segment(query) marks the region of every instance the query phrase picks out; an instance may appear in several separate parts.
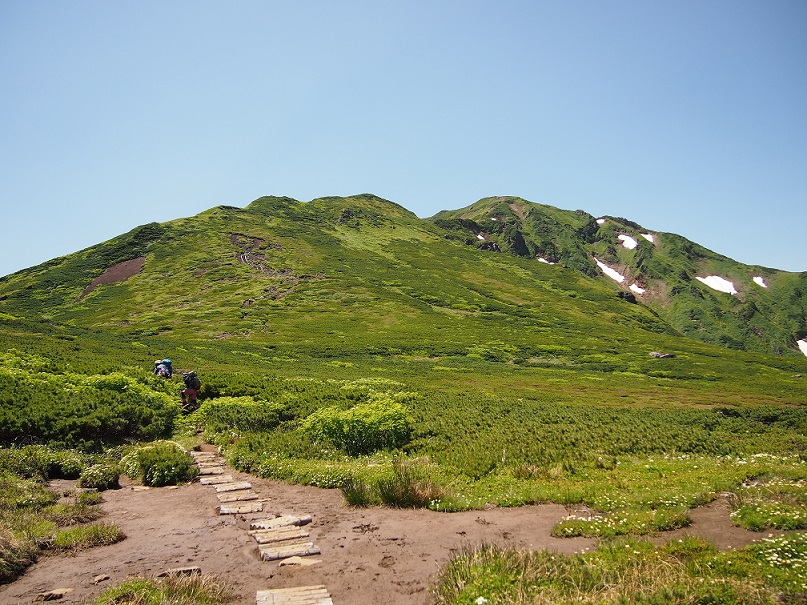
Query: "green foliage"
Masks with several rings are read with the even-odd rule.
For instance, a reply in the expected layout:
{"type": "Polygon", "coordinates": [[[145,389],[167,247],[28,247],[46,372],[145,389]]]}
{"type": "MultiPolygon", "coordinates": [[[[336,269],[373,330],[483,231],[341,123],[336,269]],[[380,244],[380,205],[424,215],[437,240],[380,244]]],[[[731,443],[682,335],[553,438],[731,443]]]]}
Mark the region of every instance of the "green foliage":
{"type": "Polygon", "coordinates": [[[610,513],[594,513],[586,515],[573,514],[566,517],[553,528],[552,535],[565,538],[581,536],[604,538],[610,538],[627,535],[638,535],[673,530],[688,526],[692,522],[686,510],[666,508],[657,508],[650,510],[639,510],[617,511],[610,513]]]}
{"type": "Polygon", "coordinates": [[[256,401],[251,397],[246,396],[236,397],[223,396],[203,402],[200,407],[187,422],[205,427],[210,431],[232,430],[238,432],[255,432],[270,431],[276,428],[283,422],[294,418],[286,405],[256,401]]]}
{"type": "MultiPolygon", "coordinates": [[[[0,359],[0,444],[9,445],[24,439],[44,442],[57,446],[72,446],[97,449],[104,443],[114,443],[133,438],[150,439],[169,433],[178,412],[178,405],[172,398],[149,385],[119,373],[104,375],[84,375],[67,372],[30,371],[19,367],[20,357],[8,355],[4,360],[0,359]]],[[[65,472],[74,476],[78,462],[74,459],[66,462],[65,472]]]]}
{"type": "Polygon", "coordinates": [[[306,418],[302,424],[302,429],[314,439],[331,442],[351,455],[358,455],[371,453],[380,449],[401,447],[409,440],[412,429],[412,421],[405,406],[387,397],[369,403],[359,404],[347,410],[331,407],[321,409],[306,418]]]}
{"type": "Polygon", "coordinates": [[[96,464],[85,469],[81,474],[79,485],[84,488],[93,488],[102,491],[119,487],[119,483],[120,471],[117,465],[100,463],[102,464],[96,464]]]}
{"type": "Polygon", "coordinates": [[[142,479],[144,485],[159,487],[169,485],[174,485],[190,481],[198,474],[198,469],[194,466],[191,456],[177,444],[170,442],[161,442],[138,448],[128,454],[121,459],[121,468],[129,477],[142,479]]]}
{"type": "Polygon", "coordinates": [[[807,481],[802,477],[790,478],[778,476],[766,476],[756,478],[743,484],[735,492],[735,507],[731,514],[733,522],[742,527],[755,531],[761,531],[771,528],[783,530],[795,530],[807,528],[807,481]]]}

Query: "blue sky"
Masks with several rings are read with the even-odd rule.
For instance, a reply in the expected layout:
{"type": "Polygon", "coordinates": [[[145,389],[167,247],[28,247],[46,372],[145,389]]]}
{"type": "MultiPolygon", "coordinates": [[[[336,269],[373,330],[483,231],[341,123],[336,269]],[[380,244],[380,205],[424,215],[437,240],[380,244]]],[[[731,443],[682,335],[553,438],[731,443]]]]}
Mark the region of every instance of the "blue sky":
{"type": "Polygon", "coordinates": [[[675,232],[742,262],[807,272],[807,2],[723,0],[629,1],[374,1],[148,2],[0,0],[0,276],[93,245],[147,222],[190,216],[218,204],[242,206],[263,195],[287,195],[303,201],[326,195],[378,194],[424,217],[493,195],[516,195],[535,202],[628,218],[651,230],[675,232]]]}

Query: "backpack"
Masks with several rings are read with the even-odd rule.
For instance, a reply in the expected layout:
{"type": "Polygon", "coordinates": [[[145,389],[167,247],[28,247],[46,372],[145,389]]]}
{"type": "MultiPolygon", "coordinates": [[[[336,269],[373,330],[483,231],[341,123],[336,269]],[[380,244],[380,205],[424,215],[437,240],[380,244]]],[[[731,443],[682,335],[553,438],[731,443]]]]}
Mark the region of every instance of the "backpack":
{"type": "Polygon", "coordinates": [[[190,389],[197,390],[201,387],[201,382],[198,376],[195,371],[193,371],[183,374],[183,380],[186,387],[190,389]]]}

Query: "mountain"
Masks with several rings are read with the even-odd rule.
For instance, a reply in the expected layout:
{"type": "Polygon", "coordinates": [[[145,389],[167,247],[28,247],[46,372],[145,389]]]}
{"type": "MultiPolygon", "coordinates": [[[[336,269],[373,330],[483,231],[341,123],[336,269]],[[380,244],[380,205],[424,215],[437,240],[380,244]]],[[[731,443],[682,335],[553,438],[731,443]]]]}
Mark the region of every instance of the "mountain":
{"type": "Polygon", "coordinates": [[[738,263],[673,234],[648,231],[625,218],[595,217],[583,211],[566,211],[512,197],[485,198],[467,207],[422,219],[395,203],[368,194],[300,202],[286,197],[262,197],[244,208],[220,206],[185,219],[145,225],[106,242],[0,278],[0,315],[107,332],[125,338],[160,336],[175,339],[236,339],[262,343],[278,351],[304,350],[318,356],[396,351],[422,355],[467,354],[518,361],[573,362],[610,367],[626,351],[644,358],[651,349],[693,347],[687,336],[707,343],[754,352],[799,355],[797,341],[807,336],[807,273],[796,274],[738,263]]]}
{"type": "Polygon", "coordinates": [[[744,265],[672,233],[652,232],[625,218],[606,216],[597,218],[581,210],[567,211],[510,197],[485,198],[464,209],[440,212],[430,220],[450,232],[455,238],[483,250],[500,250],[523,257],[572,268],[586,275],[611,280],[623,296],[648,307],[678,332],[697,339],[734,349],[778,353],[797,350],[797,342],[807,336],[807,272],[795,274],[759,266],[744,265]]]}

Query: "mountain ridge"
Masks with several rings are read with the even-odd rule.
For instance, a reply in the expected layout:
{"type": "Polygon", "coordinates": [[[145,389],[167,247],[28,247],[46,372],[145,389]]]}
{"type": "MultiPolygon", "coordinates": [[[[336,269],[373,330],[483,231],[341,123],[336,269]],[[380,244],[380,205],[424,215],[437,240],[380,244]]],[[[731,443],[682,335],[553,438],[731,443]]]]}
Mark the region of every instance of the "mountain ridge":
{"type": "MultiPolygon", "coordinates": [[[[304,202],[281,196],[262,196],[244,207],[217,206],[188,218],[141,226],[108,241],[0,278],[0,313],[49,316],[58,321],[117,329],[174,330],[178,321],[189,322],[205,332],[218,320],[229,328],[216,331],[219,336],[260,330],[283,314],[300,315],[328,310],[352,321],[367,316],[366,329],[398,324],[397,339],[405,339],[404,315],[417,316],[437,331],[434,313],[480,317],[490,313],[537,318],[534,299],[559,307],[573,299],[579,308],[586,299],[598,301],[588,312],[603,315],[614,311],[609,297],[619,298],[618,314],[633,317],[624,304],[635,303],[643,324],[655,332],[675,333],[732,349],[781,354],[799,354],[798,341],[807,337],[807,275],[739,263],[675,234],[646,230],[639,224],[620,217],[596,217],[582,210],[570,211],[509,196],[487,197],[458,210],[444,210],[424,220],[397,203],[369,194],[344,197],[330,196],[304,202]],[[144,258],[138,274],[85,292],[89,285],[117,263],[144,258]],[[735,294],[714,289],[729,282],[735,294]],[[490,268],[507,278],[493,279],[490,268]]],[[[573,316],[571,308],[556,313],[573,316]]]]}

